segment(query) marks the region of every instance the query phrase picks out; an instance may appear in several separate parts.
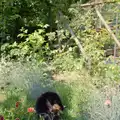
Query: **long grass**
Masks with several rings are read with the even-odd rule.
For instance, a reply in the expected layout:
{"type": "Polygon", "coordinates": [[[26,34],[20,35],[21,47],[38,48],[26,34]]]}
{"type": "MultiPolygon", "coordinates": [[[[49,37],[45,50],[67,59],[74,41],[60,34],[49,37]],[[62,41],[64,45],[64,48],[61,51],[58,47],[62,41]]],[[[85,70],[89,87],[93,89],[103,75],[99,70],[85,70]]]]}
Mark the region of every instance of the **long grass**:
{"type": "MultiPolygon", "coordinates": [[[[8,111],[10,111],[15,107],[15,102],[20,100],[22,97],[24,104],[22,108],[23,109],[21,114],[18,117],[22,119],[25,118],[26,120],[26,116],[29,114],[23,114],[27,112],[27,107],[31,107],[30,106],[34,107],[35,103],[35,101],[39,95],[43,92],[48,91],[53,91],[57,92],[60,96],[64,105],[66,106],[66,110],[65,110],[63,115],[62,116],[63,119],[69,119],[73,120],[81,112],[82,108],[81,106],[87,102],[87,99],[90,94],[90,92],[91,86],[85,86],[88,85],[81,81],[84,81],[82,80],[80,81],[73,77],[72,79],[76,80],[72,82],[67,83],[69,82],[56,81],[52,79],[52,75],[49,70],[48,68],[49,66],[45,64],[42,63],[42,64],[37,65],[33,63],[28,63],[12,62],[6,63],[0,63],[2,64],[0,68],[1,71],[0,78],[2,84],[0,86],[5,88],[1,91],[6,95],[6,99],[0,104],[0,110],[3,116],[5,116],[6,119],[11,119],[11,116],[13,115],[8,115],[8,111]],[[7,83],[10,83],[8,86],[7,83]],[[87,89],[84,87],[88,87],[87,89]]],[[[14,109],[12,113],[10,112],[10,114],[15,114],[14,111],[15,113],[14,109]]]]}
{"type": "Polygon", "coordinates": [[[36,117],[34,113],[28,113],[27,108],[32,107],[34,107],[37,97],[42,93],[46,91],[53,91],[57,92],[60,96],[63,103],[66,107],[66,108],[61,117],[62,117],[63,120],[76,120],[74,119],[81,120],[107,120],[108,118],[111,120],[117,120],[119,117],[119,104],[119,91],[116,98],[116,94],[112,95],[112,107],[108,108],[104,105],[104,101],[106,100],[106,97],[104,93],[100,92],[100,88],[101,88],[108,82],[104,81],[108,79],[101,79],[104,77],[100,76],[101,77],[95,76],[90,76],[88,72],[79,65],[79,59],[72,67],[68,65],[72,65],[73,57],[72,60],[68,57],[64,58],[63,63],[59,62],[59,63],[55,61],[52,67],[49,65],[45,63],[37,64],[33,62],[22,63],[20,62],[4,62],[4,61],[0,63],[0,85],[1,89],[0,96],[5,96],[3,100],[0,101],[0,114],[4,116],[5,120],[12,120],[18,117],[22,120],[32,120],[36,119],[36,117]],[[18,110],[16,110],[15,105],[16,101],[22,101],[18,110]],[[57,75],[53,77],[51,70],[57,71],[57,75]],[[61,72],[59,72],[61,68],[64,64],[64,67],[61,72]],[[66,60],[69,59],[69,61],[66,60]]]}

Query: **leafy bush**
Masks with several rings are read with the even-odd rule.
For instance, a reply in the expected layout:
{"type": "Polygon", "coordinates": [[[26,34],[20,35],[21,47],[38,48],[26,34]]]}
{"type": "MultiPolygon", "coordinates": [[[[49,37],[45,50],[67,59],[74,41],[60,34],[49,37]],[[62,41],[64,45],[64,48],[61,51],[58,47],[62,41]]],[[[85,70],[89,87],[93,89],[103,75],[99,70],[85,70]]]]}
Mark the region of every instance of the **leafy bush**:
{"type": "Polygon", "coordinates": [[[43,61],[45,59],[45,55],[49,54],[48,51],[49,51],[49,47],[48,44],[42,45],[46,42],[45,39],[45,30],[44,28],[48,26],[38,25],[41,26],[41,29],[39,29],[31,34],[28,34],[26,29],[22,28],[21,31],[24,33],[19,34],[18,37],[26,39],[24,40],[26,41],[19,43],[13,42],[15,43],[11,44],[6,43],[1,46],[1,52],[2,54],[0,55],[8,60],[12,59],[19,60],[25,59],[30,60],[33,58],[39,59],[37,60],[39,61],[43,61]]]}
{"type": "Polygon", "coordinates": [[[71,71],[78,70],[82,70],[84,62],[82,58],[77,58],[75,57],[73,52],[69,51],[71,52],[67,51],[69,52],[62,53],[55,56],[53,61],[51,62],[53,67],[54,67],[54,68],[56,72],[71,71]]]}

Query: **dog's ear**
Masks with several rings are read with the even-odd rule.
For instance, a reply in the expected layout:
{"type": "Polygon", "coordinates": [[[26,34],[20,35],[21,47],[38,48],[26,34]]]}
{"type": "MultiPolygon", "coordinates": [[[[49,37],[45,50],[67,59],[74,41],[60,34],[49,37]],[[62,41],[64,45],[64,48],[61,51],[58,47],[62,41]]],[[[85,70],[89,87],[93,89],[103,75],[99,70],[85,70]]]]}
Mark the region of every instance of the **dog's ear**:
{"type": "Polygon", "coordinates": [[[52,106],[50,102],[49,101],[48,99],[47,102],[48,103],[46,103],[48,107],[50,113],[51,111],[52,113],[52,106]]]}

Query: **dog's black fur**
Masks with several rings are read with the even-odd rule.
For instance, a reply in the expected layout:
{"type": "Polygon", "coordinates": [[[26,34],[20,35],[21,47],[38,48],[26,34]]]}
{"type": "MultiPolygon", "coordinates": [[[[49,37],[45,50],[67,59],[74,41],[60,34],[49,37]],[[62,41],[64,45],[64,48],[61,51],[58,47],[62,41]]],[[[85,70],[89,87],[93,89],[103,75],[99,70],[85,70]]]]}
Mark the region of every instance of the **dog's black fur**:
{"type": "Polygon", "coordinates": [[[63,111],[64,110],[64,106],[63,106],[60,98],[57,93],[53,92],[46,92],[42,94],[41,94],[39,98],[37,99],[35,108],[37,115],[43,116],[45,120],[59,120],[60,115],[59,117],[58,113],[51,112],[52,106],[55,104],[59,105],[61,109],[59,110],[63,111]]]}

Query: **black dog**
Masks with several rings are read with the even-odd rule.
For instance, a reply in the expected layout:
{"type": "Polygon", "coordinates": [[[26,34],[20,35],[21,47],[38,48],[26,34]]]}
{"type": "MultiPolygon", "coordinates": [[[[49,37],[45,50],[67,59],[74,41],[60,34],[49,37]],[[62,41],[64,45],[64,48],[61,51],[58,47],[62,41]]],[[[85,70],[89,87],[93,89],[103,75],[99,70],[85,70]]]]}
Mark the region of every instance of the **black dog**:
{"type": "Polygon", "coordinates": [[[46,92],[44,93],[37,99],[35,109],[38,116],[42,116],[44,119],[45,120],[59,120],[60,115],[60,111],[63,111],[64,110],[64,106],[63,106],[60,98],[57,93],[53,92],[46,92]]]}

